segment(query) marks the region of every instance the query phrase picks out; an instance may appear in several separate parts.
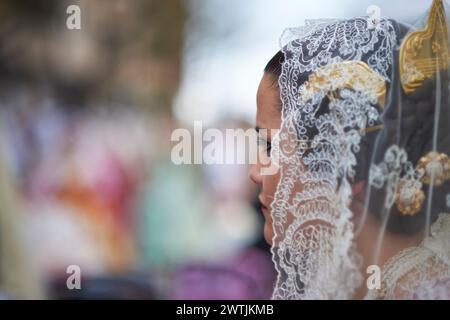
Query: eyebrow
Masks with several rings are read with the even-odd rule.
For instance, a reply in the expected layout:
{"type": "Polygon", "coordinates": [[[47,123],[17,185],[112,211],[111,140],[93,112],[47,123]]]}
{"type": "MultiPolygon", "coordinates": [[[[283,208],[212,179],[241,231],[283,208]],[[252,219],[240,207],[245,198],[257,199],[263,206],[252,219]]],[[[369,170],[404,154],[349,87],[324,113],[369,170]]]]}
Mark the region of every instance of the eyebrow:
{"type": "Polygon", "coordinates": [[[268,131],[272,129],[267,129],[259,127],[260,126],[255,126],[255,129],[258,134],[259,134],[261,130],[265,130],[268,131]]]}
{"type": "MultiPolygon", "coordinates": [[[[265,129],[258,126],[255,126],[255,129],[259,136],[259,134],[260,130],[272,130],[270,129],[265,129]]],[[[269,144],[271,140],[271,136],[270,138],[267,134],[264,138],[269,144]]]]}

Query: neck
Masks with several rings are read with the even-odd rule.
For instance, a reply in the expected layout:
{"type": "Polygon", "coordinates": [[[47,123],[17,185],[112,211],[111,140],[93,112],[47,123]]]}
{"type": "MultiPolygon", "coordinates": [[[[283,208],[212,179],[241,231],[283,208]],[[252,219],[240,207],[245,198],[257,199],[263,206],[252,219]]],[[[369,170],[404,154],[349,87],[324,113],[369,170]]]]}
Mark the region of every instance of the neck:
{"type": "Polygon", "coordinates": [[[422,233],[411,235],[407,235],[389,232],[388,230],[385,231],[380,248],[378,261],[375,261],[375,252],[378,245],[379,237],[381,231],[380,224],[371,214],[368,214],[360,233],[354,237],[358,252],[363,257],[362,273],[364,276],[364,280],[354,297],[356,299],[362,299],[367,293],[367,289],[366,282],[368,274],[366,272],[369,265],[377,265],[382,269],[384,265],[389,259],[405,249],[411,247],[418,246],[423,239],[423,235],[422,233]]]}

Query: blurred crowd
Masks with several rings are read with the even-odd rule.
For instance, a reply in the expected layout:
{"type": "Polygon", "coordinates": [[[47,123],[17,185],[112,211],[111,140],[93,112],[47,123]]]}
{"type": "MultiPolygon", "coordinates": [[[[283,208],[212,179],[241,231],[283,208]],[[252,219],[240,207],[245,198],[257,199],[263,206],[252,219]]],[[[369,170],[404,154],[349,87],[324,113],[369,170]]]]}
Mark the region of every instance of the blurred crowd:
{"type": "MultiPolygon", "coordinates": [[[[184,0],[150,1],[95,0],[91,1],[22,1],[4,0],[0,6],[0,203],[0,298],[64,298],[223,299],[265,299],[270,297],[274,276],[269,250],[262,240],[262,220],[256,200],[257,189],[248,181],[246,165],[174,165],[170,159],[172,131],[182,125],[173,116],[172,105],[182,76],[183,38],[185,25],[189,18],[189,8],[184,0]],[[76,3],[82,8],[83,24],[81,31],[65,29],[66,6],[76,3]],[[67,268],[71,265],[80,266],[82,290],[71,290],[66,286],[67,268]]],[[[250,124],[241,119],[224,118],[214,126],[249,128],[250,124]]]]}

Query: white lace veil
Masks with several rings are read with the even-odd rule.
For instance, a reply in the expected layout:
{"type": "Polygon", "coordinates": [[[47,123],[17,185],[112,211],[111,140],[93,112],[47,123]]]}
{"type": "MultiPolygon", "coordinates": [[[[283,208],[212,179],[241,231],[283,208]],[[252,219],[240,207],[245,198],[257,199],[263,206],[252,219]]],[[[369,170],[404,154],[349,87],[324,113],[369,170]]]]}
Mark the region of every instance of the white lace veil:
{"type": "Polygon", "coordinates": [[[280,178],[271,208],[274,231],[272,253],[278,276],[273,295],[273,299],[348,299],[354,297],[358,289],[365,285],[367,265],[378,265],[382,271],[380,286],[368,291],[367,298],[410,298],[425,283],[450,278],[450,222],[447,236],[439,225],[445,225],[450,180],[449,73],[447,18],[448,11],[442,0],[436,0],[420,25],[409,27],[396,21],[383,18],[373,27],[366,17],[346,20],[310,22],[303,27],[285,30],[280,43],[284,56],[279,83],[282,104],[281,127],[273,139],[271,156],[278,159],[280,178]],[[395,239],[413,239],[420,238],[420,243],[408,249],[395,251],[385,265],[380,257],[387,247],[396,248],[395,239]],[[357,239],[368,235],[368,229],[377,231],[369,254],[360,252],[357,239]],[[431,245],[427,245],[436,234],[443,235],[431,245]],[[430,233],[430,227],[442,213],[441,218],[434,226],[435,231],[430,233]]]}

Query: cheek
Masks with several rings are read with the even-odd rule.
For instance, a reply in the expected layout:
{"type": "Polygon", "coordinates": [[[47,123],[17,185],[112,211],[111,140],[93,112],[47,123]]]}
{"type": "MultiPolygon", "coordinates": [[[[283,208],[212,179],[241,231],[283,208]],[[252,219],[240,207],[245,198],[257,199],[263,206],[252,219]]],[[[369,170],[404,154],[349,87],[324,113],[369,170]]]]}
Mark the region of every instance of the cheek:
{"type": "Polygon", "coordinates": [[[269,207],[267,211],[263,212],[265,218],[264,231],[264,237],[266,241],[269,245],[272,245],[273,230],[271,214],[270,213],[270,206],[274,198],[274,195],[280,178],[279,174],[269,175],[263,176],[262,186],[262,190],[263,196],[269,207]]]}
{"type": "Polygon", "coordinates": [[[269,201],[268,204],[269,206],[272,201],[274,197],[276,190],[280,177],[279,173],[278,173],[276,174],[275,174],[263,176],[263,191],[265,198],[269,201]]]}
{"type": "Polygon", "coordinates": [[[271,223],[272,223],[271,220],[270,221],[266,221],[266,222],[264,225],[264,230],[263,232],[264,238],[267,243],[267,244],[272,245],[273,233],[273,231],[271,223]]]}

